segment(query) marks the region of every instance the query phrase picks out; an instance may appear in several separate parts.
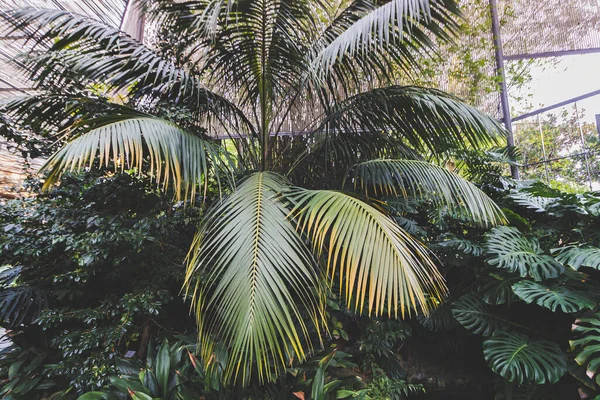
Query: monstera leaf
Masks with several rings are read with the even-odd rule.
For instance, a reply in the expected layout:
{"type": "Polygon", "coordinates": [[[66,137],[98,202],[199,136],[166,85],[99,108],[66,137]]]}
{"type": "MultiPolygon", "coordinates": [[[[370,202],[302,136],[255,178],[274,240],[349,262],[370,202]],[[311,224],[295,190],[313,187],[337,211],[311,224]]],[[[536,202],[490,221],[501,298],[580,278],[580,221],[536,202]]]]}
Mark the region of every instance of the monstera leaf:
{"type": "Polygon", "coordinates": [[[507,274],[502,274],[490,273],[488,277],[484,278],[479,287],[479,292],[481,293],[483,301],[492,305],[499,305],[519,300],[518,299],[513,292],[512,285],[522,279],[520,276],[511,276],[507,274]]]}
{"type": "Polygon", "coordinates": [[[514,332],[502,332],[483,342],[483,351],[484,357],[493,371],[509,381],[520,384],[527,383],[543,384],[548,383],[555,383],[563,376],[567,369],[566,362],[566,356],[557,344],[549,341],[530,339],[525,335],[514,332]]]}
{"type": "Polygon", "coordinates": [[[600,270],[600,249],[596,247],[588,247],[569,246],[551,250],[555,254],[556,260],[577,270],[581,267],[588,267],[600,270]]]}
{"type": "Polygon", "coordinates": [[[493,313],[493,308],[489,305],[485,303],[478,297],[472,294],[468,294],[460,298],[453,304],[452,311],[453,316],[461,325],[474,334],[479,334],[485,336],[489,336],[496,332],[507,328],[505,321],[493,313]]]}
{"type": "Polygon", "coordinates": [[[596,384],[600,385],[600,374],[597,373],[600,366],[600,313],[597,313],[590,317],[578,319],[573,326],[573,333],[578,334],[578,338],[570,341],[571,349],[577,353],[575,360],[579,365],[585,367],[587,376],[595,380],[596,384]]]}
{"type": "Polygon", "coordinates": [[[489,264],[512,272],[516,272],[523,277],[531,276],[537,281],[550,278],[556,278],[564,271],[564,267],[552,257],[543,253],[536,238],[531,239],[524,237],[518,229],[510,227],[501,226],[493,229],[486,235],[485,252],[489,257],[487,260],[489,264]]]}
{"type": "Polygon", "coordinates": [[[515,294],[521,299],[529,304],[534,303],[542,307],[549,309],[554,312],[558,309],[559,310],[566,313],[572,313],[580,311],[584,309],[591,309],[595,307],[595,302],[583,293],[569,288],[563,285],[557,285],[549,287],[539,283],[527,280],[516,283],[512,287],[515,294]]]}

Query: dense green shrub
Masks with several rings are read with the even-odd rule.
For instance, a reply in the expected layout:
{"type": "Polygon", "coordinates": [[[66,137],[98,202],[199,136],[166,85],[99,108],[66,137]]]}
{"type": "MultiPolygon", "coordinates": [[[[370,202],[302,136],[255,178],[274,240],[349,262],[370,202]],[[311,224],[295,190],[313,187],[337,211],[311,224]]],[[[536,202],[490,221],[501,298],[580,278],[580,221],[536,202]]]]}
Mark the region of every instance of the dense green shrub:
{"type": "MultiPolygon", "coordinates": [[[[1,324],[9,330],[15,349],[2,358],[3,367],[7,368],[14,357],[21,358],[20,349],[45,355],[44,362],[35,369],[48,385],[54,384],[54,389],[72,388],[73,393],[98,387],[106,383],[108,376],[116,373],[113,358],[131,352],[144,359],[150,337],[160,331],[185,332],[195,326],[179,294],[184,271],[183,260],[194,230],[199,208],[175,206],[143,181],[126,174],[108,176],[87,174],[65,178],[60,186],[46,194],[19,201],[10,201],[0,209],[0,265],[3,265],[0,316],[1,324]]],[[[16,388],[20,374],[10,383],[16,388]]]]}

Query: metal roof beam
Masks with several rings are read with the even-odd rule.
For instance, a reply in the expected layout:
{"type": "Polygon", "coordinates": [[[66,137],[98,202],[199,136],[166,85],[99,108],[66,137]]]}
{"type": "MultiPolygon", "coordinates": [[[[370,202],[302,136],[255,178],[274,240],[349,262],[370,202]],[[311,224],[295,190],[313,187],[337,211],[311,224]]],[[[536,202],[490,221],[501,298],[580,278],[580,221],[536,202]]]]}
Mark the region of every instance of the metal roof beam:
{"type": "Polygon", "coordinates": [[[571,50],[557,51],[534,53],[529,53],[510,55],[504,55],[504,60],[509,61],[528,59],[555,57],[573,55],[582,55],[587,54],[600,53],[600,48],[588,48],[590,49],[571,50]]]}
{"type": "Polygon", "coordinates": [[[554,109],[559,108],[572,103],[586,99],[593,96],[600,95],[600,89],[592,92],[587,93],[583,95],[568,99],[564,101],[545,107],[539,109],[535,111],[523,114],[519,116],[512,118],[513,122],[525,119],[554,109]]]}

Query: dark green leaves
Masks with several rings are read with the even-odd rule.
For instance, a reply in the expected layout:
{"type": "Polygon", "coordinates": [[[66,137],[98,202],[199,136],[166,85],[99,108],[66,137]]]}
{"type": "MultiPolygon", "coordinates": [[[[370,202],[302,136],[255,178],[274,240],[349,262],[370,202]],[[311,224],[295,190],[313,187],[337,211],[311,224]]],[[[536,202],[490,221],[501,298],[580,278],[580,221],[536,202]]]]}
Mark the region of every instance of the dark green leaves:
{"type": "Polygon", "coordinates": [[[579,337],[569,342],[572,350],[576,353],[575,361],[580,365],[585,367],[586,375],[595,381],[597,385],[600,385],[600,376],[598,373],[600,366],[600,314],[597,313],[592,316],[576,320],[572,330],[579,337]]]}
{"type": "Polygon", "coordinates": [[[420,151],[428,150],[438,154],[451,148],[460,149],[467,147],[483,147],[499,141],[504,135],[504,130],[495,120],[452,96],[436,90],[407,86],[390,86],[390,87],[375,89],[347,98],[336,105],[323,121],[322,126],[341,130],[343,132],[367,131],[388,133],[390,136],[402,138],[407,144],[420,151]]]}
{"type": "Polygon", "coordinates": [[[550,341],[530,339],[526,336],[515,332],[502,332],[484,341],[483,346],[484,357],[493,371],[509,381],[521,384],[528,382],[539,384],[556,383],[566,371],[566,356],[557,344],[550,341]]]}
{"type": "Polygon", "coordinates": [[[567,246],[562,248],[553,249],[556,259],[563,264],[568,265],[577,270],[581,267],[588,267],[596,269],[600,269],[600,249],[596,247],[591,247],[567,246]]]}
{"type": "Polygon", "coordinates": [[[524,280],[513,285],[512,287],[516,295],[527,303],[534,303],[542,307],[549,309],[554,312],[558,309],[559,310],[566,313],[572,313],[580,311],[584,309],[592,309],[597,304],[584,293],[569,288],[569,287],[562,285],[547,286],[543,284],[527,280],[524,280]]]}
{"type": "Polygon", "coordinates": [[[479,334],[485,336],[489,336],[499,331],[506,329],[507,325],[505,321],[494,313],[494,309],[473,294],[469,294],[461,297],[457,301],[453,303],[452,309],[452,313],[454,317],[461,325],[474,334],[479,334]]]}
{"type": "Polygon", "coordinates": [[[486,236],[485,251],[490,256],[487,260],[489,264],[513,272],[517,272],[521,277],[532,276],[537,282],[545,279],[558,277],[563,271],[564,267],[551,256],[544,254],[536,238],[525,238],[518,229],[510,227],[496,227],[489,232],[486,236]]]}

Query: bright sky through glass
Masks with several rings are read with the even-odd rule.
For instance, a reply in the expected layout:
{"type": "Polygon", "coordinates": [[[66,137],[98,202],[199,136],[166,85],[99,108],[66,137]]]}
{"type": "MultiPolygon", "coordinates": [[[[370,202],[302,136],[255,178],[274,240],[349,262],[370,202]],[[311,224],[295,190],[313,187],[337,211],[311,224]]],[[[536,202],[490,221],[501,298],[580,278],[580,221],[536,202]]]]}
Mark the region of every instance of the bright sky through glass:
{"type": "MultiPolygon", "coordinates": [[[[600,53],[581,55],[565,56],[552,59],[542,60],[543,66],[539,67],[533,67],[531,71],[532,80],[528,87],[518,91],[509,89],[513,117],[575,97],[600,89],[600,53]],[[523,101],[517,101],[516,98],[526,96],[523,101]]],[[[583,121],[594,122],[594,114],[600,114],[600,94],[577,103],[578,108],[585,111],[581,115],[583,121]]],[[[574,105],[569,105],[568,109],[572,110],[574,105]]],[[[553,113],[558,113],[561,109],[556,109],[553,113]]]]}

